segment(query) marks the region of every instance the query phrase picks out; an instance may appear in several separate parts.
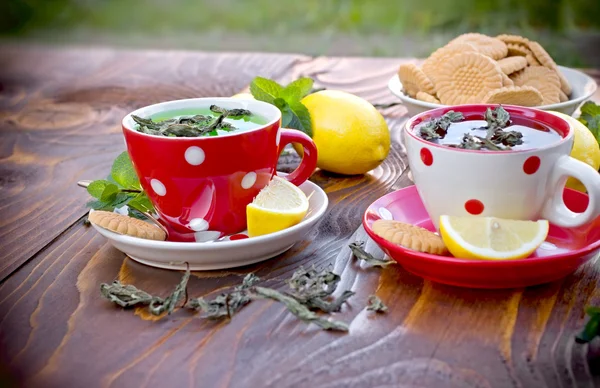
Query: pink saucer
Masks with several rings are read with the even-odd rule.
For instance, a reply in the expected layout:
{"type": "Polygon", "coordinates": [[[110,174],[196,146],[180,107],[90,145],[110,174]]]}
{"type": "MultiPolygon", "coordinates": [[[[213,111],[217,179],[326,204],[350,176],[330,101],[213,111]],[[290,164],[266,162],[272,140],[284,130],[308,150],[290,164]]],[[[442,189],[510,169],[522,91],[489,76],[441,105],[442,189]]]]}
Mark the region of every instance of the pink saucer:
{"type": "MultiPolygon", "coordinates": [[[[569,229],[551,225],[547,239],[529,258],[520,260],[492,261],[477,261],[449,256],[441,256],[414,251],[395,244],[390,243],[374,234],[371,228],[372,223],[379,218],[389,219],[420,226],[429,230],[436,231],[426,211],[415,185],[384,195],[370,205],[363,216],[363,224],[368,234],[386,254],[403,266],[406,270],[416,275],[432,281],[456,286],[488,289],[522,287],[530,286],[554,281],[564,277],[575,271],[580,266],[596,256],[600,249],[600,216],[587,225],[569,229]]],[[[568,208],[575,212],[581,212],[587,207],[588,199],[587,195],[570,189],[565,189],[563,197],[568,208]]]]}

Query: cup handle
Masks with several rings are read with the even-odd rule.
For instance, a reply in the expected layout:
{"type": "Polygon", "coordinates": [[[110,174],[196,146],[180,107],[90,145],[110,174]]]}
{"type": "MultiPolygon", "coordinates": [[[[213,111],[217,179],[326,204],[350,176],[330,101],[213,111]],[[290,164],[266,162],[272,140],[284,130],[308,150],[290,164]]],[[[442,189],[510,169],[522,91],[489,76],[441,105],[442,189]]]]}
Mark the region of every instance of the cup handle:
{"type": "Polygon", "coordinates": [[[554,224],[563,227],[576,227],[590,222],[600,215],[600,174],[590,166],[580,161],[569,156],[561,156],[557,161],[551,173],[548,184],[552,190],[553,194],[542,210],[542,217],[554,224]],[[568,177],[573,177],[577,179],[585,186],[588,193],[589,201],[587,208],[583,213],[575,213],[568,209],[563,200],[563,192],[565,183],[568,177]]]}
{"type": "Polygon", "coordinates": [[[281,135],[278,154],[281,154],[287,144],[298,143],[302,145],[303,149],[303,155],[299,166],[292,172],[283,178],[298,186],[305,182],[313,173],[317,164],[317,149],[315,144],[312,139],[301,131],[293,129],[281,128],[281,135]]]}

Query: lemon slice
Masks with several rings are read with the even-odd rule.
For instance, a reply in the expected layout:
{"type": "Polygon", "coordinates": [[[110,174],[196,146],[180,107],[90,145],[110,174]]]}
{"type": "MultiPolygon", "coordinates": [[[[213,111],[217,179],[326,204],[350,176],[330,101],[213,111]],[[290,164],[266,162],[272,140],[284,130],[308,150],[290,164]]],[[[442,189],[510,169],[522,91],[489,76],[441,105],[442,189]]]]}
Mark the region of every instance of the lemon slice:
{"type": "Polygon", "coordinates": [[[307,196],[298,187],[284,179],[274,176],[270,183],[261,190],[252,203],[248,204],[246,209],[247,215],[247,225],[249,237],[253,237],[276,232],[290,227],[299,223],[305,216],[308,210],[309,204],[307,196]]]}
{"type": "Polygon", "coordinates": [[[550,225],[547,220],[531,221],[511,220],[492,217],[461,217],[442,215],[440,219],[440,234],[449,251],[456,257],[464,258],[494,260],[526,258],[538,248],[546,239],[550,225]]]}

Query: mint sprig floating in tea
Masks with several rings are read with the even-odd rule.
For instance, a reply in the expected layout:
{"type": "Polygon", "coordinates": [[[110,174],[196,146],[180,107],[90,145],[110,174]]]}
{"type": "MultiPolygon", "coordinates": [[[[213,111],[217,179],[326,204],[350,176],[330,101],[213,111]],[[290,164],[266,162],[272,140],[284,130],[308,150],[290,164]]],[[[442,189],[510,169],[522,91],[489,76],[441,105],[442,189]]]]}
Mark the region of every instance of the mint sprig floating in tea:
{"type": "Polygon", "coordinates": [[[363,261],[372,267],[386,267],[389,265],[397,263],[391,260],[381,259],[376,258],[372,255],[364,250],[365,242],[363,241],[356,241],[348,245],[349,247],[356,258],[363,261]]]}
{"type": "Polygon", "coordinates": [[[132,118],[138,125],[135,130],[144,133],[157,136],[185,137],[218,136],[218,130],[229,132],[237,129],[233,124],[224,121],[225,118],[240,119],[245,119],[252,115],[251,111],[244,109],[233,109],[229,110],[215,105],[211,105],[209,110],[217,114],[216,116],[198,114],[163,120],[156,122],[149,118],[142,118],[132,114],[132,118]]]}
{"type": "MultiPolygon", "coordinates": [[[[488,124],[487,127],[479,128],[487,131],[485,139],[490,141],[495,145],[501,144],[505,146],[515,146],[523,143],[522,137],[523,137],[522,133],[515,131],[503,131],[510,123],[510,114],[501,106],[496,107],[493,111],[487,107],[484,117],[488,124]]],[[[495,147],[499,149],[501,147],[495,147]]]]}
{"type": "Polygon", "coordinates": [[[379,313],[384,313],[388,311],[388,307],[382,302],[380,298],[375,295],[370,295],[368,299],[367,310],[372,311],[379,313]]]}
{"type": "Polygon", "coordinates": [[[442,138],[446,135],[449,126],[454,122],[458,122],[464,120],[464,115],[460,112],[455,112],[451,110],[440,117],[436,118],[430,120],[420,127],[420,133],[421,137],[425,140],[432,140],[442,138]]]}
{"type": "Polygon", "coordinates": [[[523,143],[522,137],[522,133],[515,131],[503,131],[510,123],[510,114],[500,105],[492,111],[488,106],[483,118],[487,121],[487,127],[475,128],[472,130],[486,130],[486,137],[466,134],[458,148],[469,149],[481,149],[485,148],[496,151],[510,150],[510,147],[518,145],[523,143]]]}
{"type": "MultiPolygon", "coordinates": [[[[487,121],[486,127],[474,128],[470,131],[477,131],[484,130],[486,135],[478,135],[471,132],[465,132],[459,144],[444,144],[445,146],[471,150],[477,150],[486,149],[496,151],[503,151],[508,150],[517,145],[523,144],[523,134],[518,131],[507,131],[504,129],[510,125],[510,114],[500,105],[494,110],[487,108],[483,118],[487,121]]],[[[440,117],[432,119],[426,122],[419,127],[419,134],[424,140],[433,141],[444,138],[447,135],[450,125],[464,120],[463,114],[459,112],[450,111],[440,117]]]]}
{"type": "Polygon", "coordinates": [[[101,210],[112,211],[116,208],[120,208],[126,205],[130,208],[138,211],[130,214],[137,217],[141,217],[141,213],[154,213],[154,208],[149,199],[143,191],[139,180],[127,152],[123,152],[114,160],[109,177],[106,179],[92,181],[87,187],[88,193],[95,199],[87,203],[86,206],[94,210],[101,210]]]}
{"type": "Polygon", "coordinates": [[[282,117],[282,126],[299,130],[312,137],[312,126],[310,114],[307,108],[301,102],[302,98],[313,92],[313,80],[305,77],[296,80],[285,86],[283,86],[273,80],[262,77],[255,77],[250,85],[250,91],[255,99],[269,103],[275,106],[281,111],[282,117]]]}

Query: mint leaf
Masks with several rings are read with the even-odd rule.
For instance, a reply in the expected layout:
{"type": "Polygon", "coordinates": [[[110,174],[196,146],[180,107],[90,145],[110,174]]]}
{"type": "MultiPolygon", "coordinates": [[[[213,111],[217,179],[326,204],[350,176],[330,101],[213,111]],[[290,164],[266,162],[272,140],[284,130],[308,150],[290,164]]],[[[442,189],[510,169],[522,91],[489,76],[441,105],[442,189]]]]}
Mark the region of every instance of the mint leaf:
{"type": "Polygon", "coordinates": [[[88,193],[93,197],[97,199],[100,199],[104,190],[107,186],[112,184],[110,181],[106,180],[97,180],[90,183],[87,188],[88,193]]]}
{"type": "Polygon", "coordinates": [[[288,127],[293,118],[293,113],[289,106],[289,105],[285,100],[281,98],[278,98],[274,100],[273,104],[280,110],[282,115],[281,126],[284,127],[288,127]]]}
{"type": "Polygon", "coordinates": [[[127,204],[130,207],[141,212],[146,212],[151,213],[155,210],[151,202],[145,193],[140,193],[130,200],[127,204]]]}
{"type": "Polygon", "coordinates": [[[115,207],[120,207],[126,204],[130,197],[130,196],[124,193],[116,193],[113,197],[109,198],[109,201],[95,200],[90,201],[86,203],[86,207],[88,207],[94,210],[98,210],[113,211],[115,207]]]}
{"type": "Polygon", "coordinates": [[[119,193],[119,189],[116,185],[112,184],[109,183],[109,184],[105,186],[100,196],[99,200],[106,203],[110,203],[115,200],[118,193],[119,193]]]}
{"type": "Polygon", "coordinates": [[[301,93],[303,92],[297,87],[293,86],[288,86],[281,92],[280,97],[289,102],[299,101],[302,97],[301,93]]]}
{"type": "Polygon", "coordinates": [[[296,80],[292,82],[285,87],[284,92],[289,89],[297,89],[299,94],[299,99],[307,95],[311,92],[313,85],[313,80],[310,78],[304,77],[296,80]]]}
{"type": "Polygon", "coordinates": [[[93,200],[86,203],[86,207],[88,207],[94,210],[111,210],[107,203],[97,200],[93,200]]]}
{"type": "Polygon", "coordinates": [[[111,176],[115,181],[116,183],[125,188],[132,189],[136,189],[141,190],[141,186],[138,178],[131,161],[127,151],[125,151],[118,156],[113,163],[111,171],[111,176]]]}
{"type": "Polygon", "coordinates": [[[586,125],[595,137],[600,145],[600,107],[593,102],[589,101],[582,105],[581,110],[581,114],[579,118],[579,121],[586,125]]]}
{"type": "Polygon", "coordinates": [[[120,207],[126,204],[130,201],[131,197],[129,194],[123,193],[118,193],[113,200],[113,201],[108,204],[112,209],[117,208],[115,207],[120,207]]]}
{"type": "Polygon", "coordinates": [[[260,77],[255,77],[250,85],[250,91],[255,99],[273,104],[275,99],[278,98],[283,90],[283,87],[275,81],[266,78],[260,77]]]}
{"type": "Polygon", "coordinates": [[[299,101],[289,103],[289,107],[291,111],[292,115],[292,119],[288,125],[289,128],[297,129],[303,132],[312,138],[312,124],[310,114],[307,108],[299,101]]]}

